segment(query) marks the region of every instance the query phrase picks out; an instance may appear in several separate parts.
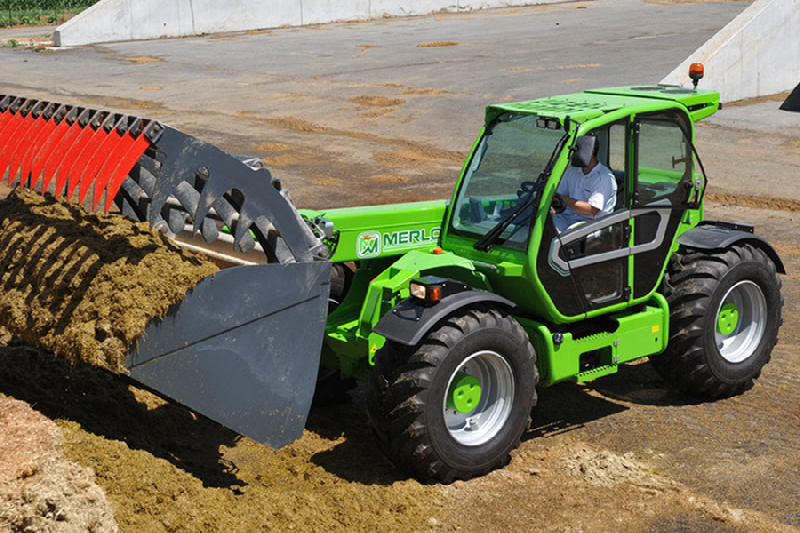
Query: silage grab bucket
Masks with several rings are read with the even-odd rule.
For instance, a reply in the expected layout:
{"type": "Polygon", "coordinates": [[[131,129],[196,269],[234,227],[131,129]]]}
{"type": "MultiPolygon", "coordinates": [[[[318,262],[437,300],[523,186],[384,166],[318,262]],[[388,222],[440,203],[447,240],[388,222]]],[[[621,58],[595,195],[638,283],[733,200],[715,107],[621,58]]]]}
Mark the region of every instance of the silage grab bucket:
{"type": "Polygon", "coordinates": [[[156,121],[106,111],[0,94],[0,176],[13,185],[50,193],[104,212],[115,208],[136,221],[144,221],[172,236],[187,235],[203,252],[226,244],[238,264],[201,280],[164,318],[149,323],[142,337],[130,349],[125,365],[130,377],[242,434],[277,448],[301,436],[314,391],[327,312],[330,264],[325,258],[327,250],[312,226],[304,221],[269,172],[156,121]]]}

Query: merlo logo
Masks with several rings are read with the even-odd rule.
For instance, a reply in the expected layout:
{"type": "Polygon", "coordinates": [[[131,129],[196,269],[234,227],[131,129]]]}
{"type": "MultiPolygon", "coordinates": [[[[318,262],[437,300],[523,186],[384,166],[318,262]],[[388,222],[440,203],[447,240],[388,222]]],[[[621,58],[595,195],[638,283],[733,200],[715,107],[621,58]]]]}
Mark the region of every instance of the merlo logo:
{"type": "Polygon", "coordinates": [[[381,252],[381,234],[377,231],[369,231],[360,234],[357,239],[357,254],[359,258],[366,258],[378,256],[381,252]]]}

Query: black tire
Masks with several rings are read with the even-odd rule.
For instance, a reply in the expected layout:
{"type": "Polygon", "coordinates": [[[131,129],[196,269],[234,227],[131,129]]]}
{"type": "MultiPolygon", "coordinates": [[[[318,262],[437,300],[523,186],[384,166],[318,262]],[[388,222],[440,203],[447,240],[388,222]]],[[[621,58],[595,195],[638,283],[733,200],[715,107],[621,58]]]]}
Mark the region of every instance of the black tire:
{"type": "Polygon", "coordinates": [[[341,263],[335,263],[332,265],[329,295],[329,312],[336,308],[343,301],[351,286],[354,274],[353,270],[349,265],[341,263]]]}
{"type": "Polygon", "coordinates": [[[481,307],[462,309],[431,331],[415,349],[394,344],[377,353],[375,367],[368,381],[368,412],[373,429],[383,444],[383,450],[394,464],[422,480],[433,480],[446,483],[482,475],[507,463],[511,451],[519,445],[521,436],[530,426],[530,412],[536,402],[537,371],[534,351],[525,332],[518,322],[501,311],[481,307]],[[480,384],[480,394],[474,397],[476,407],[466,413],[468,406],[459,399],[459,410],[446,403],[451,383],[467,383],[472,379],[466,375],[473,375],[480,384]]]}
{"type": "Polygon", "coordinates": [[[750,388],[771,356],[782,320],[783,299],[775,265],[762,250],[748,244],[739,244],[717,254],[691,250],[675,256],[670,263],[665,281],[665,295],[670,305],[670,321],[669,344],[665,352],[650,358],[654,368],[671,385],[688,394],[713,399],[737,395],[750,388]]]}

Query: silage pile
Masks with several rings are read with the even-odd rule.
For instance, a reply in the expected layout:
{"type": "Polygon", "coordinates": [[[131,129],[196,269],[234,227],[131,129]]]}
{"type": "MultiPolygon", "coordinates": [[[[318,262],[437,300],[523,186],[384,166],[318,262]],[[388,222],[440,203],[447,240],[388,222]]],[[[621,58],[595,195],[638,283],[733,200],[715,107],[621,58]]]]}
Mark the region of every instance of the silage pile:
{"type": "Polygon", "coordinates": [[[96,484],[94,471],[66,459],[63,449],[63,435],[57,425],[27,404],[0,394],[0,531],[32,533],[73,533],[91,531],[112,533],[119,531],[110,504],[101,488],[96,484]]]}
{"type": "Polygon", "coordinates": [[[0,323],[26,342],[41,345],[73,363],[82,362],[120,372],[129,347],[143,332],[148,322],[163,315],[203,278],[215,272],[218,268],[205,257],[182,249],[144,223],[136,223],[121,215],[88,213],[79,206],[35,193],[16,190],[0,202],[0,323]]]}

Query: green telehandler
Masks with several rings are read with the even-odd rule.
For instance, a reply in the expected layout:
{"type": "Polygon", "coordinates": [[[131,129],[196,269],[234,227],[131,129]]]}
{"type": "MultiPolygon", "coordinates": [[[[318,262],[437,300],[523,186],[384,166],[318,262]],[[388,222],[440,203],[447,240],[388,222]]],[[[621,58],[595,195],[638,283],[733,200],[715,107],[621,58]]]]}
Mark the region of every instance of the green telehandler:
{"type": "Polygon", "coordinates": [[[528,427],[538,388],[563,381],[587,381],[616,372],[620,364],[648,356],[663,379],[686,393],[713,399],[739,394],[751,386],[770,357],[782,319],[781,274],[785,268],[773,248],[748,225],[703,220],[703,202],[706,180],[694,143],[694,123],[719,109],[719,93],[672,87],[624,87],[487,107],[485,125],[467,159],[451,200],[303,213],[326,229],[334,272],[331,297],[337,304],[328,316],[321,361],[324,368],[337,368],[342,376],[368,380],[368,415],[390,459],[418,476],[448,482],[480,475],[504,464],[528,427]],[[554,223],[557,185],[585,135],[599,145],[599,158],[614,172],[617,188],[614,210],[559,233],[554,223]],[[348,261],[359,265],[351,279],[348,261]]]}
{"type": "Polygon", "coordinates": [[[245,264],[203,281],[187,298],[176,319],[154,323],[130,350],[129,375],[221,423],[269,445],[280,446],[300,436],[315,387],[319,398],[357,379],[367,381],[369,419],[389,459],[418,478],[448,483],[481,475],[504,465],[530,424],[538,388],[565,381],[584,382],[617,372],[621,364],[648,356],[666,382],[688,394],[716,400],[748,390],[770,358],[782,320],[781,261],[774,249],[747,224],[704,220],[706,177],[695,147],[694,123],[715,113],[720,107],[718,92],[660,85],[600,89],[512,104],[491,105],[449,200],[323,210],[296,210],[277,181],[264,169],[233,157],[159,123],[0,95],[0,145],[15,143],[3,169],[10,181],[67,196],[95,188],[95,204],[105,194],[105,210],[112,207],[176,236],[186,229],[210,242],[226,236],[245,257],[259,251],[263,264],[245,264]],[[597,157],[612,172],[617,186],[612,210],[559,232],[554,221],[563,206],[556,191],[567,166],[587,161],[596,146],[597,157]],[[274,306],[231,317],[253,291],[268,293],[274,306]],[[82,169],[80,176],[50,179],[44,157],[82,169]],[[51,155],[92,137],[107,154],[51,155]],[[110,158],[118,168],[104,171],[110,158]]]}

